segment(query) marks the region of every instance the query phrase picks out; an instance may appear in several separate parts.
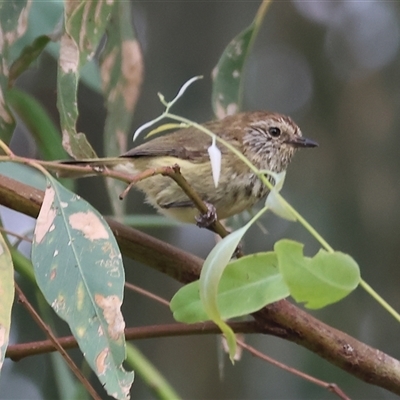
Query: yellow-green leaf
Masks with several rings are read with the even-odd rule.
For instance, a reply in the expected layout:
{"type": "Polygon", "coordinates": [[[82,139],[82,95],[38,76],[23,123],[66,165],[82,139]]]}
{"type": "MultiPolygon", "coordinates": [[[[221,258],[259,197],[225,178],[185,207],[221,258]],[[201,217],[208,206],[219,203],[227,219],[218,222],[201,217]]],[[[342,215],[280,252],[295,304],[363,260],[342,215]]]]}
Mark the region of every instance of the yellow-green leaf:
{"type": "Polygon", "coordinates": [[[5,353],[8,345],[11,321],[11,311],[14,298],[14,271],[11,256],[8,248],[2,235],[0,235],[0,313],[0,372],[4,361],[5,353]]]}
{"type": "MultiPolygon", "coordinates": [[[[249,255],[230,262],[224,271],[219,284],[217,301],[220,314],[224,320],[249,314],[258,310],[266,305],[284,298],[290,294],[288,289],[278,268],[277,258],[275,252],[268,252],[249,255]]],[[[190,323],[202,322],[209,319],[200,299],[199,290],[199,280],[182,287],[174,296],[171,301],[170,306],[176,320],[181,322],[190,323]]]]}
{"type": "Polygon", "coordinates": [[[276,243],[274,247],[278,258],[279,268],[290,290],[291,295],[297,302],[305,302],[305,306],[309,308],[320,308],[338,301],[345,297],[357,287],[360,281],[360,272],[357,264],[352,257],[346,254],[339,252],[330,253],[322,249],[312,258],[303,256],[303,244],[290,240],[284,239],[276,243]]]}

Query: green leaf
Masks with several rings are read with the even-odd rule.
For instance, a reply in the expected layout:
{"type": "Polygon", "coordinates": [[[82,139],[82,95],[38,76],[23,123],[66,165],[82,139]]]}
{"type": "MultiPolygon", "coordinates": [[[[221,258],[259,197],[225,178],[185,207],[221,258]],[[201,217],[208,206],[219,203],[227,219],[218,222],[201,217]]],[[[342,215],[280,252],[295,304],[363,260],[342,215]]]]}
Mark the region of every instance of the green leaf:
{"type": "MultiPolygon", "coordinates": [[[[223,320],[249,314],[256,311],[269,304],[287,297],[290,293],[277,266],[278,262],[275,252],[267,252],[246,256],[229,263],[222,275],[218,289],[218,308],[223,320]]],[[[171,300],[170,306],[176,320],[181,322],[190,323],[202,322],[209,319],[201,302],[199,292],[199,280],[182,287],[171,300]]]]}
{"type": "Polygon", "coordinates": [[[289,208],[287,206],[284,200],[279,194],[283,186],[286,174],[286,170],[279,173],[274,173],[268,170],[268,174],[272,176],[275,182],[273,187],[267,197],[264,205],[274,213],[282,218],[292,221],[296,221],[296,218],[289,208]]]}
{"type": "MultiPolygon", "coordinates": [[[[37,1],[31,2],[31,6],[27,30],[24,36],[14,44],[11,50],[12,59],[16,59],[19,55],[25,46],[28,46],[37,38],[44,35],[52,38],[52,40],[57,40],[59,33],[59,24],[62,19],[64,8],[64,3],[57,0],[48,0],[45,2],[37,1]]],[[[80,80],[93,90],[101,94],[100,76],[97,64],[91,60],[84,65],[80,71],[80,80]]],[[[50,42],[44,50],[57,59],[59,54],[60,44],[55,42],[50,42]]]]}
{"type": "Polygon", "coordinates": [[[77,72],[75,73],[69,72],[64,74],[59,67],[57,83],[57,105],[60,115],[60,121],[63,139],[62,142],[64,148],[70,156],[76,159],[97,158],[95,151],[87,140],[85,134],[77,132],[75,127],[78,116],[77,99],[77,87],[78,81],[77,72]]]}
{"type": "MultiPolygon", "coordinates": [[[[127,138],[130,132],[134,109],[138,98],[143,77],[143,61],[140,46],[134,35],[131,19],[131,7],[129,2],[117,2],[106,29],[107,37],[106,45],[100,57],[100,65],[103,90],[106,100],[107,116],[105,124],[104,141],[104,152],[107,157],[119,156],[127,151],[127,138]]],[[[123,215],[126,202],[121,202],[115,193],[121,193],[127,185],[114,179],[107,179],[110,200],[115,214],[119,216],[123,215]]]]}
{"type": "Polygon", "coordinates": [[[205,311],[209,319],[219,326],[226,338],[231,360],[233,361],[236,351],[236,342],[234,334],[230,327],[224,322],[219,311],[217,298],[219,282],[225,269],[236,249],[242,237],[252,225],[268,209],[264,207],[243,227],[231,233],[220,241],[212,250],[204,262],[200,276],[199,285],[200,297],[205,311]]]}
{"type": "Polygon", "coordinates": [[[32,44],[27,45],[17,59],[13,63],[10,68],[9,77],[9,86],[13,86],[15,81],[25,70],[29,68],[30,64],[39,57],[39,56],[50,41],[50,37],[46,35],[42,35],[35,39],[32,44]]]}
{"type": "Polygon", "coordinates": [[[14,272],[12,260],[8,247],[2,235],[0,233],[0,292],[1,296],[0,301],[0,373],[3,364],[6,350],[8,345],[11,321],[11,312],[14,299],[14,272]]]}
{"type": "MultiPolygon", "coordinates": [[[[43,159],[48,160],[67,159],[67,154],[61,143],[61,136],[59,131],[38,101],[28,94],[16,88],[12,88],[7,91],[7,101],[14,111],[20,118],[34,138],[43,159]]],[[[67,179],[61,179],[62,184],[70,189],[74,188],[74,182],[67,179]]],[[[43,180],[43,176],[31,168],[24,168],[29,170],[28,176],[37,175],[43,180]]],[[[29,179],[26,183],[32,186],[32,182],[29,179]]],[[[18,179],[16,175],[11,178],[18,179]]]]}
{"type": "Polygon", "coordinates": [[[11,112],[4,100],[6,97],[6,92],[9,82],[8,82],[10,59],[10,49],[14,42],[23,35],[27,27],[27,18],[30,6],[28,1],[11,1],[0,1],[0,30],[1,34],[0,47],[0,139],[7,143],[9,143],[15,127],[15,122],[11,112]]]}
{"type": "Polygon", "coordinates": [[[303,244],[285,239],[276,243],[274,247],[278,258],[279,268],[290,290],[291,296],[298,302],[305,302],[306,307],[315,309],[320,308],[338,301],[345,297],[357,287],[360,281],[360,273],[358,265],[349,255],[339,252],[329,253],[322,249],[312,258],[304,257],[303,252],[303,244]]]}
{"type": "Polygon", "coordinates": [[[230,42],[224,51],[212,73],[213,82],[212,93],[212,105],[214,113],[217,118],[221,119],[228,115],[234,114],[240,110],[242,99],[243,76],[245,64],[268,7],[271,1],[269,0],[264,0],[259,9],[253,22],[230,42]]]}
{"type": "Polygon", "coordinates": [[[104,148],[106,156],[110,157],[117,156],[127,151],[127,137],[130,132],[134,108],[138,98],[143,77],[143,61],[140,46],[134,34],[131,21],[131,8],[129,2],[117,2],[106,29],[107,37],[106,45],[100,57],[100,63],[103,91],[106,99],[107,117],[105,127],[105,137],[104,148]]]}
{"type": "MultiPolygon", "coordinates": [[[[46,35],[51,37],[58,32],[57,27],[62,18],[64,6],[64,2],[60,2],[59,0],[47,0],[46,2],[38,1],[31,1],[30,4],[27,27],[25,34],[14,44],[11,50],[11,59],[13,60],[17,59],[25,47],[30,45],[37,38],[41,36],[46,35]]],[[[48,45],[46,49],[54,55],[58,54],[57,48],[60,46],[53,42],[48,45]]]]}
{"type": "Polygon", "coordinates": [[[50,160],[63,159],[67,158],[67,154],[61,144],[61,136],[59,131],[38,101],[28,94],[15,88],[11,88],[7,93],[7,98],[8,102],[21,119],[33,136],[38,146],[42,156],[46,160],[50,160]]]}
{"type": "Polygon", "coordinates": [[[40,190],[45,190],[46,186],[46,181],[43,176],[39,171],[25,165],[13,162],[0,162],[0,174],[23,183],[26,185],[36,188],[40,190]]]}
{"type": "Polygon", "coordinates": [[[98,212],[78,196],[66,189],[48,175],[48,185],[36,225],[32,247],[32,260],[38,285],[48,302],[60,317],[68,323],[86,359],[109,394],[118,399],[125,399],[129,397],[129,390],[133,380],[133,374],[124,370],[122,364],[125,358],[124,320],[120,308],[123,300],[124,272],[121,255],[115,239],[110,229],[98,212]]]}
{"type": "Polygon", "coordinates": [[[152,398],[163,400],[180,400],[181,398],[169,383],[165,377],[161,375],[161,374],[151,362],[142,354],[138,348],[129,343],[127,345],[127,363],[133,367],[143,382],[153,394],[152,398]]]}
{"type": "Polygon", "coordinates": [[[103,35],[110,16],[115,3],[101,2],[97,1],[89,2],[71,2],[66,2],[64,18],[64,25],[65,31],[61,39],[57,87],[57,104],[60,114],[60,120],[62,131],[64,147],[71,156],[77,159],[90,158],[95,158],[96,154],[86,139],[85,134],[76,132],[76,122],[78,117],[77,98],[77,87],[79,76],[79,70],[88,60],[92,58],[100,40],[103,35]]]}
{"type": "Polygon", "coordinates": [[[231,361],[236,353],[236,342],[234,333],[228,325],[223,320],[218,307],[218,303],[217,299],[219,282],[225,269],[237,247],[241,239],[253,222],[251,221],[238,230],[233,232],[219,242],[212,250],[206,259],[203,266],[200,276],[199,284],[200,296],[204,309],[209,319],[219,326],[226,338],[228,344],[231,361]]]}
{"type": "Polygon", "coordinates": [[[23,35],[26,30],[27,26],[27,19],[29,12],[30,2],[26,0],[11,0],[0,2],[0,22],[2,29],[2,44],[6,46],[7,50],[13,43],[23,35]]]}
{"type": "Polygon", "coordinates": [[[80,82],[84,84],[92,90],[102,95],[101,80],[100,73],[98,63],[97,65],[97,60],[92,59],[81,68],[80,73],[80,82]]]}

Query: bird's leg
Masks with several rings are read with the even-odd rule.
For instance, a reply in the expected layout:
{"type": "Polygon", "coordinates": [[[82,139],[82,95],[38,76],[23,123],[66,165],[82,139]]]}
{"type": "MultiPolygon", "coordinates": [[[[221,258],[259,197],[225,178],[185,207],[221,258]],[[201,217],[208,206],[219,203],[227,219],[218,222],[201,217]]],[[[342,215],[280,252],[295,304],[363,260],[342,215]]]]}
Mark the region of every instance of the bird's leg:
{"type": "Polygon", "coordinates": [[[236,248],[233,254],[232,258],[239,258],[244,256],[243,249],[243,245],[240,241],[236,248]]]}
{"type": "MultiPolygon", "coordinates": [[[[216,209],[214,205],[205,201],[204,203],[207,207],[208,211],[205,213],[201,213],[199,216],[195,217],[196,221],[196,225],[201,228],[205,228],[215,233],[217,233],[212,225],[217,220],[217,216],[216,209]]],[[[238,258],[243,257],[243,247],[241,243],[239,243],[234,252],[233,257],[238,258]]],[[[226,231],[228,235],[231,231],[226,231]]]]}
{"type": "Polygon", "coordinates": [[[210,203],[206,202],[203,203],[207,206],[207,211],[206,213],[202,213],[198,216],[195,217],[196,221],[196,225],[201,228],[209,228],[217,219],[217,215],[215,206],[210,203]]]}

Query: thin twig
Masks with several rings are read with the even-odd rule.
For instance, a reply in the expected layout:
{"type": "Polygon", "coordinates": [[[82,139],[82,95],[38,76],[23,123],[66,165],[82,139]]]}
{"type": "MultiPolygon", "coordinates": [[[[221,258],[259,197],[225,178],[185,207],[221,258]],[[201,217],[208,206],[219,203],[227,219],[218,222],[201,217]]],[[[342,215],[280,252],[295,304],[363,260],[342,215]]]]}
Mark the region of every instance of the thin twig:
{"type": "MultiPolygon", "coordinates": [[[[172,337],[185,336],[203,334],[216,334],[220,333],[220,329],[214,324],[210,322],[186,325],[177,323],[153,326],[129,328],[125,330],[125,336],[126,340],[133,340],[166,337],[172,337]]],[[[309,381],[315,384],[331,391],[344,400],[350,400],[336,384],[325,382],[295,369],[277,361],[248,345],[237,338],[237,344],[252,354],[282,369],[309,381]]],[[[56,351],[54,343],[50,340],[36,342],[9,346],[6,356],[14,360],[18,360],[24,357],[56,351]]],[[[261,333],[261,329],[259,325],[253,321],[239,322],[229,323],[230,327],[237,333],[261,333]]],[[[126,286],[168,307],[170,302],[134,285],[128,283],[126,286]]],[[[69,349],[77,347],[77,342],[73,336],[57,338],[58,343],[65,349],[69,349]]],[[[265,334],[265,326],[263,332],[265,334]]]]}
{"type": "MultiPolygon", "coordinates": [[[[100,168],[101,164],[93,166],[89,164],[85,165],[63,164],[59,162],[52,162],[33,159],[17,156],[11,153],[9,156],[0,156],[0,161],[10,160],[32,166],[41,166],[54,171],[61,171],[76,172],[83,175],[91,173],[105,177],[114,178],[129,184],[128,186],[119,197],[123,199],[134,185],[141,180],[160,174],[169,177],[175,181],[193,203],[196,208],[203,214],[208,213],[208,207],[201,198],[194,190],[180,172],[180,168],[178,164],[171,166],[147,169],[137,174],[133,175],[113,170],[106,167],[100,168]]],[[[208,228],[223,237],[227,236],[229,233],[220,222],[216,219],[208,228]]],[[[108,163],[105,159],[104,163],[108,163]]]]}
{"type": "Polygon", "coordinates": [[[161,297],[154,294],[129,282],[125,282],[125,287],[129,288],[131,290],[141,294],[144,296],[156,301],[161,304],[165,306],[169,307],[169,302],[161,297]]]}
{"type": "MultiPolygon", "coordinates": [[[[5,234],[15,237],[15,238],[19,239],[17,243],[18,244],[23,241],[28,241],[26,242],[32,243],[32,239],[27,236],[24,236],[16,233],[4,228],[5,227],[0,227],[0,231],[4,233],[5,234]]],[[[13,245],[15,245],[14,243],[13,245]]]]}
{"type": "Polygon", "coordinates": [[[337,384],[333,383],[329,383],[318,379],[312,376],[302,372],[294,368],[288,366],[270,357],[259,351],[253,347],[247,344],[243,341],[239,339],[236,339],[237,344],[241,347],[249,352],[253,355],[279,368],[308,381],[314,384],[324,388],[334,393],[343,400],[350,400],[350,398],[341,390],[337,384]]]}
{"type": "MultiPolygon", "coordinates": [[[[134,327],[125,329],[125,336],[126,340],[134,340],[165,337],[175,337],[191,335],[220,334],[220,329],[214,323],[208,322],[203,323],[191,324],[174,323],[170,324],[138,327],[134,327]]],[[[26,357],[58,351],[54,344],[51,340],[38,341],[7,346],[6,357],[14,361],[18,361],[26,357]]],[[[262,333],[259,324],[253,321],[248,321],[244,322],[234,322],[228,324],[236,333],[262,333]]],[[[72,336],[57,338],[58,343],[64,349],[70,349],[78,347],[76,339],[72,336]]],[[[264,327],[262,332],[267,332],[264,327]]]]}
{"type": "MultiPolygon", "coordinates": [[[[145,170],[140,173],[132,176],[129,185],[119,197],[123,199],[127,194],[134,184],[140,181],[156,175],[162,175],[170,178],[174,180],[193,203],[195,207],[199,210],[201,214],[205,214],[209,211],[207,206],[195,190],[194,190],[181,173],[179,165],[175,163],[175,165],[156,168],[152,168],[145,170]]],[[[208,228],[223,237],[227,236],[229,233],[221,223],[221,222],[216,219],[208,228]]]]}
{"type": "Polygon", "coordinates": [[[165,171],[171,167],[160,167],[158,168],[150,168],[132,176],[133,175],[129,175],[129,185],[119,197],[121,200],[125,198],[129,191],[132,187],[133,186],[140,181],[156,175],[165,174],[165,171]]]}
{"type": "MultiPolygon", "coordinates": [[[[333,383],[329,383],[318,379],[312,376],[302,372],[294,368],[280,362],[268,356],[249,345],[244,342],[237,337],[236,341],[238,345],[260,359],[266,361],[275,366],[317,385],[329,390],[338,396],[343,400],[351,400],[340,388],[337,384],[333,383]]],[[[135,291],[168,307],[170,303],[166,300],[146,290],[129,283],[125,283],[125,286],[135,291]]],[[[235,332],[239,333],[237,329],[235,332]]],[[[219,329],[217,333],[220,333],[219,329]]]]}
{"type": "Polygon", "coordinates": [[[52,344],[53,348],[59,352],[64,359],[71,370],[79,380],[93,399],[97,400],[101,400],[101,398],[94,389],[88,380],[83,374],[73,361],[65,350],[60,343],[59,339],[56,338],[49,327],[47,325],[42,319],[30,303],[16,282],[15,283],[15,289],[18,294],[20,302],[27,310],[37,324],[44,332],[49,339],[48,341],[52,344]]]}
{"type": "MultiPolygon", "coordinates": [[[[181,173],[179,165],[175,163],[175,165],[165,171],[163,175],[168,176],[174,180],[180,187],[194,204],[196,207],[202,214],[206,214],[209,211],[207,206],[197,193],[190,185],[181,173]]],[[[229,233],[217,218],[208,228],[221,236],[222,238],[227,236],[229,233]]]]}

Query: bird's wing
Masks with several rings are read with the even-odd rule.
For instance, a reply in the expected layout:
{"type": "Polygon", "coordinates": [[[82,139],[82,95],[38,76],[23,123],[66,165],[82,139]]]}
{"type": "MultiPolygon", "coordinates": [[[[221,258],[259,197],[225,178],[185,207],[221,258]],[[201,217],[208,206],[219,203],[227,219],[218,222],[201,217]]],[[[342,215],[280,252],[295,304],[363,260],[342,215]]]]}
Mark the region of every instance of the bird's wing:
{"type": "MultiPolygon", "coordinates": [[[[208,149],[212,142],[211,138],[206,134],[195,128],[185,128],[149,141],[134,148],[121,156],[126,158],[147,157],[153,157],[166,156],[175,157],[195,163],[202,163],[209,160],[207,149],[208,149]]],[[[205,124],[206,127],[220,136],[225,136],[220,132],[216,131],[218,124],[214,122],[205,124]]],[[[224,153],[228,150],[223,146],[219,146],[221,151],[224,153]]]]}

